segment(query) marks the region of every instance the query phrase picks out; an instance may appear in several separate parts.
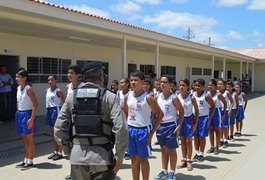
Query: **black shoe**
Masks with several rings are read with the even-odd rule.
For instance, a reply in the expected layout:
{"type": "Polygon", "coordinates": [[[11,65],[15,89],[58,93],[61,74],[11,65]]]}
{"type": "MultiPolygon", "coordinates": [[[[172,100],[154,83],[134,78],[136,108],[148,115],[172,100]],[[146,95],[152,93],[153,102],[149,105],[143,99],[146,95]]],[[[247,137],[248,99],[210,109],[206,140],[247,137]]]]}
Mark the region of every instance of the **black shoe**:
{"type": "Polygon", "coordinates": [[[219,153],[219,149],[220,148],[216,147],[214,149],[214,155],[218,155],[219,153]]]}
{"type": "Polygon", "coordinates": [[[59,160],[63,158],[63,155],[59,154],[57,154],[52,158],[55,162],[55,160],[59,160]]]}
{"type": "Polygon", "coordinates": [[[220,146],[221,148],[224,144],[224,142],[222,141],[220,141],[220,146]]]}
{"type": "Polygon", "coordinates": [[[203,162],[205,158],[203,157],[205,156],[199,155],[198,157],[198,161],[201,162],[203,162]]]}
{"type": "Polygon", "coordinates": [[[213,153],[214,151],[214,147],[210,147],[210,149],[206,152],[209,153],[213,153]]]}
{"type": "Polygon", "coordinates": [[[126,153],[124,157],[125,160],[130,160],[131,158],[130,154],[126,153]]]}
{"type": "Polygon", "coordinates": [[[20,168],[25,167],[23,166],[27,163],[22,162],[20,163],[15,166],[16,168],[20,168]]]}
{"type": "Polygon", "coordinates": [[[71,175],[67,175],[66,177],[65,175],[65,180],[71,180],[71,175]]]}
{"type": "Polygon", "coordinates": [[[26,169],[30,168],[34,166],[33,163],[25,163],[25,165],[21,168],[26,169]]]}
{"type": "Polygon", "coordinates": [[[49,157],[48,155],[48,159],[53,159],[57,154],[56,153],[52,153],[49,157]]]}
{"type": "Polygon", "coordinates": [[[193,162],[197,162],[198,160],[199,155],[195,154],[195,155],[192,160],[193,162]]]}
{"type": "Polygon", "coordinates": [[[228,144],[228,141],[225,141],[223,144],[223,148],[227,148],[228,144]]]}

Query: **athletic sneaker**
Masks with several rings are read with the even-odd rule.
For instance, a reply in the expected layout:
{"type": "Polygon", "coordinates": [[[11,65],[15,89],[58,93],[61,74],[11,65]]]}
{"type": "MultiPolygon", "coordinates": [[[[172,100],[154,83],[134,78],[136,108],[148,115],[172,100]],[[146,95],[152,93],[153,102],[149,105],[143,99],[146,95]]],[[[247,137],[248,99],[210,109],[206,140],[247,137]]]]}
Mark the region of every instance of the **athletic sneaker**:
{"type": "Polygon", "coordinates": [[[14,167],[19,168],[25,167],[23,166],[26,164],[23,160],[22,162],[18,164],[14,167]]]}
{"type": "Polygon", "coordinates": [[[162,171],[153,179],[160,180],[167,179],[168,177],[168,173],[164,171],[162,171]]]}
{"type": "Polygon", "coordinates": [[[228,141],[225,141],[223,144],[223,148],[227,148],[228,144],[228,141]]]}
{"type": "Polygon", "coordinates": [[[57,154],[52,158],[55,162],[55,160],[59,160],[63,158],[63,155],[61,154],[57,154]]]}
{"type": "Polygon", "coordinates": [[[237,137],[241,137],[242,135],[241,131],[240,133],[239,131],[237,134],[237,137]]]}
{"type": "Polygon", "coordinates": [[[71,175],[67,175],[66,177],[65,175],[65,180],[71,180],[71,175]]]}
{"type": "Polygon", "coordinates": [[[210,147],[210,149],[206,152],[209,153],[213,153],[214,151],[214,147],[210,147]]]}
{"type": "Polygon", "coordinates": [[[57,154],[53,152],[49,157],[48,155],[48,159],[53,159],[56,155],[57,154]]]}
{"type": "Polygon", "coordinates": [[[25,165],[21,168],[26,169],[30,168],[34,166],[33,163],[25,163],[25,165]]]}
{"type": "Polygon", "coordinates": [[[232,135],[231,134],[230,138],[232,142],[235,142],[234,136],[232,135]]]}
{"type": "Polygon", "coordinates": [[[220,141],[220,147],[222,147],[224,143],[223,141],[220,141]]]}
{"type": "Polygon", "coordinates": [[[214,149],[214,154],[217,155],[219,154],[219,149],[220,148],[216,147],[214,149]]]}
{"type": "Polygon", "coordinates": [[[192,160],[193,162],[197,162],[198,160],[199,155],[197,154],[196,153],[192,160]]]}
{"type": "Polygon", "coordinates": [[[198,157],[198,162],[203,162],[205,160],[204,156],[200,155],[198,157]]]}
{"type": "Polygon", "coordinates": [[[198,156],[198,161],[201,162],[203,162],[205,159],[205,157],[201,155],[198,156]]]}
{"type": "Polygon", "coordinates": [[[130,154],[126,153],[125,154],[124,159],[126,160],[130,160],[131,158],[130,154]]]}
{"type": "Polygon", "coordinates": [[[169,172],[168,174],[168,178],[166,179],[171,180],[175,180],[175,173],[173,172],[169,172]]]}

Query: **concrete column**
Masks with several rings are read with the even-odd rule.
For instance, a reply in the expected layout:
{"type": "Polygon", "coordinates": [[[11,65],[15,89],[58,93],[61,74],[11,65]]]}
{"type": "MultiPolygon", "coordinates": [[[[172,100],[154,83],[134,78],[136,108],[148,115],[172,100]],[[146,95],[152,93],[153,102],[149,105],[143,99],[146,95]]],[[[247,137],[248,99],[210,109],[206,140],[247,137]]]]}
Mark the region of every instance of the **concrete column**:
{"type": "Polygon", "coordinates": [[[211,70],[212,72],[211,73],[212,79],[214,79],[214,75],[215,63],[215,56],[212,56],[212,65],[211,70]]]}
{"type": "Polygon", "coordinates": [[[122,67],[121,66],[122,70],[122,77],[127,77],[128,72],[127,63],[127,38],[125,34],[123,38],[122,53],[122,61],[121,65],[122,67]]]}
{"type": "Polygon", "coordinates": [[[156,47],[156,55],[155,66],[157,77],[158,78],[159,78],[161,73],[160,70],[160,54],[159,49],[160,51],[159,45],[157,42],[156,47]]]}
{"type": "Polygon", "coordinates": [[[242,61],[240,61],[240,72],[239,79],[242,80],[242,61]]]}
{"type": "Polygon", "coordinates": [[[249,62],[246,62],[246,73],[248,76],[249,77],[250,77],[249,70],[249,62]]]}
{"type": "Polygon", "coordinates": [[[255,91],[254,87],[255,88],[254,84],[255,80],[255,64],[256,63],[252,62],[252,69],[251,82],[251,92],[254,92],[255,91]]]}
{"type": "Polygon", "coordinates": [[[227,79],[226,66],[226,58],[224,58],[223,61],[223,79],[226,80],[227,79]]]}

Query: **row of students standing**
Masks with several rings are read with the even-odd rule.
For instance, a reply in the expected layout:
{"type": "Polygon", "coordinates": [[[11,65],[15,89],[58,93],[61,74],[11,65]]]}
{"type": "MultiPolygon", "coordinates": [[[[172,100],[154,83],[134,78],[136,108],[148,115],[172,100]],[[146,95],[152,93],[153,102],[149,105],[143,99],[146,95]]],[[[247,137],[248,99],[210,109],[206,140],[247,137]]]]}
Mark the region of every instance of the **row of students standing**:
{"type": "Polygon", "coordinates": [[[209,137],[211,146],[207,153],[219,154],[219,146],[227,147],[228,143],[228,139],[234,140],[233,128],[236,121],[237,123],[237,129],[236,136],[240,135],[243,125],[243,119],[244,109],[247,103],[247,97],[241,92],[239,83],[234,86],[230,81],[226,83],[224,80],[215,81],[211,80],[208,84],[208,93],[205,89],[205,81],[202,79],[198,79],[193,83],[194,88],[193,91],[189,91],[190,82],[186,79],[182,79],[179,83],[179,88],[172,88],[173,81],[172,78],[166,75],[155,81],[155,89],[150,88],[151,84],[148,80],[144,80],[143,72],[137,71],[130,76],[131,87],[127,78],[125,92],[123,86],[125,79],[120,79],[120,86],[121,90],[117,92],[123,96],[121,101],[126,115],[129,128],[129,139],[128,152],[131,157],[133,179],[138,179],[140,175],[140,168],[141,170],[143,179],[149,179],[149,164],[147,159],[150,146],[145,146],[151,141],[149,136],[153,136],[155,130],[161,150],[162,169],[154,179],[175,179],[175,169],[186,167],[189,172],[193,169],[192,162],[196,161],[203,162],[205,157],[206,136],[209,137]],[[178,136],[181,141],[182,159],[176,168],[177,157],[176,148],[178,147],[177,140],[178,136]],[[134,134],[144,131],[152,133],[143,139],[145,143],[139,141],[139,137],[134,134]],[[148,130],[150,123],[149,119],[156,120],[152,131],[148,130]],[[192,138],[194,137],[195,155],[192,159],[192,138]],[[158,108],[152,116],[152,107],[158,108]],[[241,97],[242,102],[239,106],[238,96],[241,97]],[[153,95],[155,101],[149,100],[153,95]],[[241,105],[241,112],[238,110],[241,105]]]}

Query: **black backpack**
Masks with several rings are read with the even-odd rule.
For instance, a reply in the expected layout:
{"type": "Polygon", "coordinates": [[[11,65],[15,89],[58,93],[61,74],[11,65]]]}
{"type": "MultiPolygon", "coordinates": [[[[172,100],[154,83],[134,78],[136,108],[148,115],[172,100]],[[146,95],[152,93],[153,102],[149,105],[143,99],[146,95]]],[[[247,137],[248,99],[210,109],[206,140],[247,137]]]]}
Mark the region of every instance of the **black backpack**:
{"type": "Polygon", "coordinates": [[[74,104],[73,115],[72,126],[74,127],[73,132],[73,137],[86,138],[100,137],[103,136],[103,123],[101,117],[101,105],[102,99],[105,93],[106,89],[97,85],[92,84],[88,84],[81,88],[75,90],[74,93],[74,104]]]}

